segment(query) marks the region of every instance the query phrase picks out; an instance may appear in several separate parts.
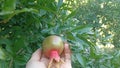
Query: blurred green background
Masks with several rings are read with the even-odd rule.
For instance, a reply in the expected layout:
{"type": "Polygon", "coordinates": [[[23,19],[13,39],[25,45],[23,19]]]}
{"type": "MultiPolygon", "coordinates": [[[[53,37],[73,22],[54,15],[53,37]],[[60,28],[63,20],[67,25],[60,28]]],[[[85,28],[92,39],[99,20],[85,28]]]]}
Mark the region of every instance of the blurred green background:
{"type": "Polygon", "coordinates": [[[41,47],[42,42],[44,39],[46,37],[54,34],[59,36],[63,38],[63,40],[67,40],[69,42],[71,50],[72,50],[72,67],[75,68],[120,68],[120,0],[0,0],[0,68],[25,68],[25,66],[30,57],[35,50],[41,47]]]}

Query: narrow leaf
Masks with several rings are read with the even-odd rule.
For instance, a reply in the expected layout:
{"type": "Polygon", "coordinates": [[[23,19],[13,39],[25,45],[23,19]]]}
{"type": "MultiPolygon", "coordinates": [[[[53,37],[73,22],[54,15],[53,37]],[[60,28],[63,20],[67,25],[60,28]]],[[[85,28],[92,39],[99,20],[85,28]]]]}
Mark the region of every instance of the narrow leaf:
{"type": "Polygon", "coordinates": [[[82,25],[78,26],[70,31],[75,32],[77,32],[81,34],[85,33],[88,34],[94,34],[92,31],[92,27],[89,25],[82,25]]]}
{"type": "Polygon", "coordinates": [[[69,18],[73,17],[73,15],[74,17],[77,12],[77,10],[75,10],[71,12],[72,13],[68,15],[65,19],[66,20],[69,18]]]}
{"type": "Polygon", "coordinates": [[[58,9],[62,6],[63,2],[63,0],[59,0],[58,3],[57,8],[58,6],[58,9]]]}
{"type": "Polygon", "coordinates": [[[76,54],[76,59],[77,57],[78,61],[82,66],[83,67],[85,68],[85,62],[82,56],[80,55],[82,54],[76,54]]]}
{"type": "Polygon", "coordinates": [[[2,48],[0,46],[0,58],[1,60],[5,60],[6,59],[6,55],[2,48]]]}
{"type": "Polygon", "coordinates": [[[38,13],[38,10],[31,8],[23,8],[25,9],[11,11],[4,12],[0,12],[0,15],[4,15],[5,16],[3,21],[0,21],[1,24],[1,22],[5,23],[9,21],[13,16],[23,12],[31,12],[38,13]]]}
{"type": "Polygon", "coordinates": [[[67,35],[66,35],[69,40],[74,41],[75,41],[75,37],[74,36],[71,32],[67,32],[67,35]]]}

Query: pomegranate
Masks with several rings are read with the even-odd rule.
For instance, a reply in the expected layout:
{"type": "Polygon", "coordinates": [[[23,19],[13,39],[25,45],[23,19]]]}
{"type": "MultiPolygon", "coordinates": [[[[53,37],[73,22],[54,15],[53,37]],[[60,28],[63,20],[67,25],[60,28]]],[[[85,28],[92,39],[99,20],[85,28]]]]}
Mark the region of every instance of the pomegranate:
{"type": "MultiPolygon", "coordinates": [[[[63,62],[60,58],[61,53],[63,52],[64,46],[62,39],[58,36],[53,35],[51,36],[47,36],[49,37],[45,38],[45,41],[44,39],[42,46],[43,44],[43,54],[50,59],[50,61],[48,65],[48,68],[50,68],[52,63],[54,62],[52,61],[54,61],[59,64],[56,65],[59,65],[60,62],[63,62]]],[[[56,67],[59,68],[59,66],[56,67]]]]}

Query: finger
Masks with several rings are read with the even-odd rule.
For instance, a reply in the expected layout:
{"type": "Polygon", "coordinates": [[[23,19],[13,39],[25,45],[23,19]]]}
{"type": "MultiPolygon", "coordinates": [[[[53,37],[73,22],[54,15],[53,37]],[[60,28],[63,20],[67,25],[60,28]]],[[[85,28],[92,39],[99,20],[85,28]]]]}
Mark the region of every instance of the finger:
{"type": "Polygon", "coordinates": [[[63,61],[65,61],[65,54],[64,49],[62,53],[60,56],[63,61]]]}
{"type": "Polygon", "coordinates": [[[32,60],[39,61],[40,59],[42,50],[40,49],[36,50],[32,55],[32,56],[30,60],[32,60]]]}
{"type": "Polygon", "coordinates": [[[64,44],[65,48],[64,46],[65,59],[66,62],[70,62],[71,60],[71,52],[69,46],[69,44],[67,43],[64,44]]]}
{"type": "Polygon", "coordinates": [[[40,61],[45,63],[47,65],[49,62],[49,58],[47,58],[43,53],[40,60],[40,61]]]}
{"type": "Polygon", "coordinates": [[[40,61],[44,61],[49,60],[43,53],[40,60],[40,61]]]}

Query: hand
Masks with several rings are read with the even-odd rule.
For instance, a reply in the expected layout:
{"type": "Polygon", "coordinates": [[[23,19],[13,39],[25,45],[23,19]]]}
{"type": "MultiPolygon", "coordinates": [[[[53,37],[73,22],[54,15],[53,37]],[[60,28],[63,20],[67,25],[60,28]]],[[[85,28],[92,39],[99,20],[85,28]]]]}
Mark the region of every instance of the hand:
{"type": "MultiPolygon", "coordinates": [[[[47,68],[49,61],[49,59],[45,57],[42,53],[41,49],[38,49],[38,50],[34,52],[31,58],[28,62],[26,66],[26,68],[47,68]]],[[[71,53],[69,47],[70,46],[66,43],[63,45],[65,45],[64,50],[62,54],[61,59],[64,60],[64,64],[63,62],[60,66],[60,68],[72,68],[71,63],[71,55],[70,57],[71,53]]],[[[53,66],[52,64],[52,68],[55,68],[54,64],[53,66]]]]}

